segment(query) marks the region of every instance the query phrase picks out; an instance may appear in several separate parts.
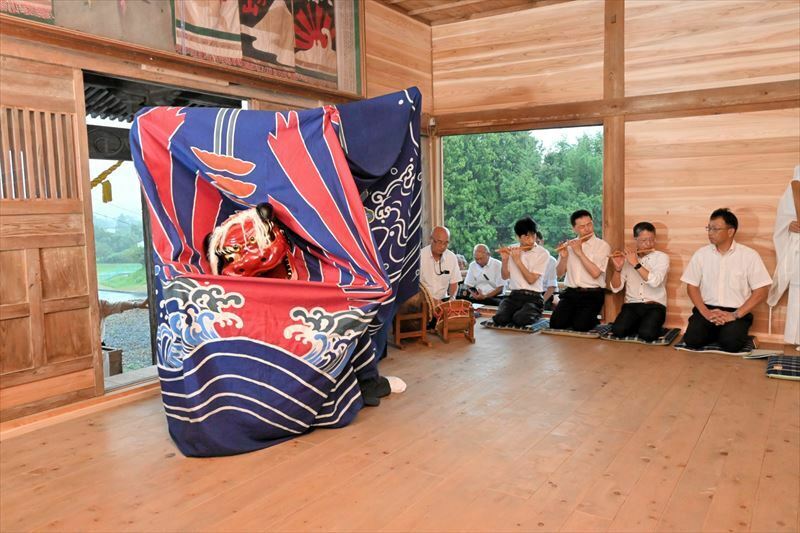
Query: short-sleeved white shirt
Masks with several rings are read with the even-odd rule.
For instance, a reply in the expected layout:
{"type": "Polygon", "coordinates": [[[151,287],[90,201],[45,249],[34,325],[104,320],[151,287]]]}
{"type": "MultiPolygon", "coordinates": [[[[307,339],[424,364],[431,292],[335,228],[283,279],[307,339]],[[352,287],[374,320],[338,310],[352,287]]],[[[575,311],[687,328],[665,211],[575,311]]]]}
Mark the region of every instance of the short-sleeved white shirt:
{"type": "Polygon", "coordinates": [[[614,293],[621,291],[624,285],[626,289],[625,296],[625,303],[657,302],[665,306],[667,305],[666,280],[669,267],[669,257],[664,252],[654,251],[641,257],[639,261],[649,273],[646,282],[632,265],[626,259],[621,272],[621,285],[618,287],[610,286],[614,293]]]}
{"type": "Polygon", "coordinates": [[[589,260],[597,266],[601,271],[599,276],[595,278],[590,277],[579,257],[573,251],[568,247],[567,268],[565,279],[565,283],[567,287],[578,288],[605,288],[605,273],[609,255],[611,251],[609,244],[595,236],[593,236],[582,243],[582,250],[589,260]]]}
{"type": "Polygon", "coordinates": [[[522,273],[513,260],[509,257],[508,263],[509,275],[509,286],[512,291],[517,290],[528,290],[543,293],[545,274],[547,270],[550,255],[542,246],[535,246],[530,250],[521,252],[520,257],[522,262],[529,271],[540,275],[534,283],[528,283],[522,273]]]}
{"type": "Polygon", "coordinates": [[[557,260],[553,256],[548,253],[548,257],[549,256],[547,269],[545,273],[543,286],[546,292],[548,288],[552,287],[556,290],[553,292],[558,292],[557,267],[557,260]]]}
{"type": "Polygon", "coordinates": [[[434,260],[431,250],[431,246],[429,245],[420,250],[420,283],[424,285],[434,299],[442,300],[448,296],[447,292],[448,288],[451,283],[459,283],[462,279],[460,269],[456,255],[451,250],[445,250],[439,261],[434,260]]]}
{"type": "Polygon", "coordinates": [[[754,289],[770,285],[772,281],[761,258],[755,250],[734,241],[728,251],[723,254],[718,251],[715,245],[710,244],[699,249],[693,255],[681,278],[681,282],[699,287],[703,301],[707,305],[731,308],[738,308],[748,299],[754,289]]]}
{"type": "Polygon", "coordinates": [[[485,267],[481,267],[475,260],[470,263],[464,283],[465,286],[475,288],[483,294],[490,292],[503,285],[504,281],[501,274],[502,265],[501,261],[490,257],[485,267]]]}

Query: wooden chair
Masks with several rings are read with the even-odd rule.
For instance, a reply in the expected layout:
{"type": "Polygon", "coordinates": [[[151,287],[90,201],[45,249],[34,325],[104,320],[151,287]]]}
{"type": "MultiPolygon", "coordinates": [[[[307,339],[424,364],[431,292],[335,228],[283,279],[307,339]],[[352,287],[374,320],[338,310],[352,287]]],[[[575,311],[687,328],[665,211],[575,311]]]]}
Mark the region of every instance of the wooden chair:
{"type": "Polygon", "coordinates": [[[436,327],[436,331],[445,343],[449,342],[449,334],[453,332],[459,332],[463,333],[466,339],[473,343],[475,342],[474,333],[475,317],[471,302],[464,300],[453,300],[440,303],[433,308],[433,315],[437,320],[436,327]]]}
{"type": "Polygon", "coordinates": [[[401,305],[394,318],[393,325],[393,340],[392,344],[399,349],[403,350],[402,339],[416,338],[422,343],[429,347],[432,346],[427,339],[427,327],[432,317],[433,300],[429,292],[422,286],[420,286],[420,292],[401,305]]]}

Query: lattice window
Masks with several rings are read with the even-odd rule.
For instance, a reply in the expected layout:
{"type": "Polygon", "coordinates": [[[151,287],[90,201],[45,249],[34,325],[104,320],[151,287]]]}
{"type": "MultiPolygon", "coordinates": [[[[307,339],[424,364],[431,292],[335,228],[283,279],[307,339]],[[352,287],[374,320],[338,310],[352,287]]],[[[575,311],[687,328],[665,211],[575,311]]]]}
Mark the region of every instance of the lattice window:
{"type": "Polygon", "coordinates": [[[2,106],[0,110],[0,199],[78,199],[77,166],[75,158],[74,115],[69,113],[49,112],[2,106]]]}

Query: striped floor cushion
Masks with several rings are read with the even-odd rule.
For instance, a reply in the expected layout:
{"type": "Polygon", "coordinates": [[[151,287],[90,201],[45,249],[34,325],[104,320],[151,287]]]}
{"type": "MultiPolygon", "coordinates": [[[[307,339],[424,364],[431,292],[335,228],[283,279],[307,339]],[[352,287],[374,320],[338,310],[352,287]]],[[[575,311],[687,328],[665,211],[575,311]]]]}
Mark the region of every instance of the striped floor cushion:
{"type": "Polygon", "coordinates": [[[753,336],[749,336],[748,339],[742,349],[738,352],[732,352],[724,351],[718,344],[714,343],[710,344],[698,349],[689,348],[682,340],[673,347],[678,350],[700,353],[716,353],[725,355],[738,356],[744,357],[750,355],[757,348],[757,339],[753,336]]]}
{"type": "Polygon", "coordinates": [[[767,361],[766,375],[771,378],[793,380],[800,381],[800,356],[775,355],[769,357],[767,361]]]}
{"type": "Polygon", "coordinates": [[[609,332],[611,328],[611,324],[599,324],[592,329],[586,332],[567,329],[562,329],[546,328],[542,330],[542,333],[554,335],[558,335],[585,338],[599,338],[609,332]]]}
{"type": "Polygon", "coordinates": [[[680,335],[681,331],[679,328],[674,328],[670,329],[664,328],[660,337],[652,341],[645,341],[637,336],[618,337],[614,336],[610,330],[600,337],[603,340],[608,340],[620,342],[627,342],[658,346],[668,346],[680,335]]]}
{"type": "Polygon", "coordinates": [[[507,326],[496,326],[492,320],[485,320],[481,322],[481,326],[491,329],[512,331],[526,333],[536,333],[548,327],[550,321],[546,319],[540,319],[530,326],[523,327],[519,327],[511,325],[507,326]]]}

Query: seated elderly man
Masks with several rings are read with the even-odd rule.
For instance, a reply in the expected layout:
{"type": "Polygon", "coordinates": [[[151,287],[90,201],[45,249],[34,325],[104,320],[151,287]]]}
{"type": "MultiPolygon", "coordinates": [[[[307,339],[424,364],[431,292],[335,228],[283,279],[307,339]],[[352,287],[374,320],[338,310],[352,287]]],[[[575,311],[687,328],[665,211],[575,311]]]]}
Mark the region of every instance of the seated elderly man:
{"type": "Polygon", "coordinates": [[[501,261],[491,257],[489,248],[484,244],[478,244],[474,247],[473,254],[474,260],[470,263],[464,283],[466,290],[464,298],[475,303],[497,306],[501,300],[500,294],[503,290],[504,284],[501,271],[502,267],[501,261]]]}
{"type": "Polygon", "coordinates": [[[462,278],[456,255],[448,249],[450,234],[449,230],[443,226],[437,226],[431,231],[430,244],[420,250],[420,282],[428,291],[433,299],[441,301],[456,298],[457,288],[462,278]]]}

